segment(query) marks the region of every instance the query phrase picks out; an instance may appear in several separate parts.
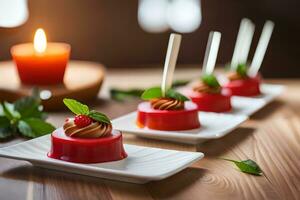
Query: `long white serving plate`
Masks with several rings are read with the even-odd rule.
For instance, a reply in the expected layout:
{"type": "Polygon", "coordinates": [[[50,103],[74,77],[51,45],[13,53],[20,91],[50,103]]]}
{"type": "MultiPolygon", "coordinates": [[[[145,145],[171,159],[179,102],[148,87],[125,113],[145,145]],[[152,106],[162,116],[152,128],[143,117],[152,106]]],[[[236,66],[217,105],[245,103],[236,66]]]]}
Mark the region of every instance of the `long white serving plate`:
{"type": "Polygon", "coordinates": [[[263,94],[253,97],[247,97],[233,96],[232,99],[232,104],[233,110],[228,113],[239,115],[245,115],[250,116],[265,106],[272,101],[283,92],[284,88],[284,86],[283,85],[269,84],[261,84],[261,93],[263,94]]]}
{"type": "Polygon", "coordinates": [[[0,149],[0,157],[3,157],[29,161],[34,165],[50,169],[91,176],[140,184],[155,180],[160,180],[171,176],[187,167],[198,160],[204,157],[204,153],[194,152],[188,152],[145,147],[132,145],[124,145],[126,151],[129,156],[125,159],[120,161],[92,164],[82,164],[63,161],[47,157],[47,153],[50,148],[50,135],[46,135],[38,138],[0,149]]]}
{"type": "Polygon", "coordinates": [[[145,128],[140,128],[136,126],[136,117],[138,113],[134,112],[121,117],[116,119],[112,120],[113,127],[116,129],[139,136],[148,138],[157,139],[176,142],[182,143],[195,144],[201,143],[207,140],[212,139],[216,139],[224,136],[230,132],[237,127],[249,117],[242,115],[223,114],[204,112],[199,112],[199,116],[201,127],[197,129],[181,131],[161,131],[145,128]]]}

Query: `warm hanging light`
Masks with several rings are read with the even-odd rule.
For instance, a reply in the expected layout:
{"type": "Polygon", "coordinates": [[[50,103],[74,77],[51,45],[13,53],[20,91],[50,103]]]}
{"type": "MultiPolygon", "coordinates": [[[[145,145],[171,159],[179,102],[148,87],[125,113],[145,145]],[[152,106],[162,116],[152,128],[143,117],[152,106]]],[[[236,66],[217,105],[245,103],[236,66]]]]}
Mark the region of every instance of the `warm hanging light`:
{"type": "Polygon", "coordinates": [[[45,33],[43,29],[39,28],[36,32],[34,38],[34,48],[36,52],[41,53],[45,52],[45,51],[47,47],[47,41],[45,33]]]}

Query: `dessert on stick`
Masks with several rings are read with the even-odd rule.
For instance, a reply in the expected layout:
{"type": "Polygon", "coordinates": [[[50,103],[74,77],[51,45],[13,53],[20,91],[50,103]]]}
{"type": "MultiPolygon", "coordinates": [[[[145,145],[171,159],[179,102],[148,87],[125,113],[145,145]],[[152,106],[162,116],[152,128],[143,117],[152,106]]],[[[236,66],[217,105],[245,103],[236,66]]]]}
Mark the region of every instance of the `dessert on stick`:
{"type": "Polygon", "coordinates": [[[231,110],[231,106],[230,93],[226,92],[221,86],[213,73],[217,57],[221,36],[221,32],[210,32],[205,54],[203,65],[203,69],[201,78],[195,82],[191,83],[189,87],[183,90],[185,94],[189,96],[193,102],[197,104],[198,110],[202,111],[211,112],[225,112],[231,110]]]}
{"type": "Polygon", "coordinates": [[[138,106],[137,118],[136,123],[138,127],[142,128],[146,127],[150,129],[174,131],[175,130],[184,130],[195,129],[200,127],[200,123],[198,118],[197,105],[192,102],[185,96],[171,89],[172,80],[175,67],[179,50],[181,39],[181,35],[175,34],[171,34],[170,36],[166,58],[165,62],[163,75],[161,87],[157,87],[151,88],[145,91],[142,95],[142,99],[146,100],[146,102],[141,102],[138,106]]]}
{"type": "MultiPolygon", "coordinates": [[[[242,20],[241,26],[246,26],[245,30],[247,30],[244,34],[244,41],[240,44],[236,45],[233,57],[231,64],[230,71],[227,75],[229,81],[223,86],[231,91],[232,95],[243,96],[256,96],[261,93],[260,88],[261,77],[258,73],[260,67],[268,45],[274,27],[274,23],[270,21],[267,21],[264,26],[258,45],[255,52],[254,57],[249,69],[248,70],[247,63],[247,59],[251,43],[254,30],[254,25],[251,23],[244,23],[244,25],[242,20]],[[236,52],[240,52],[238,56],[236,56],[236,52]]],[[[239,31],[239,35],[242,33],[239,31]]]]}
{"type": "Polygon", "coordinates": [[[64,123],[63,127],[55,130],[51,135],[51,149],[48,155],[48,157],[76,163],[95,163],[113,161],[124,159],[127,155],[123,148],[122,135],[120,131],[114,130],[108,117],[102,113],[92,110],[91,112],[87,106],[73,99],[64,99],[64,103],[76,116],[73,118],[67,118],[64,123]]]}

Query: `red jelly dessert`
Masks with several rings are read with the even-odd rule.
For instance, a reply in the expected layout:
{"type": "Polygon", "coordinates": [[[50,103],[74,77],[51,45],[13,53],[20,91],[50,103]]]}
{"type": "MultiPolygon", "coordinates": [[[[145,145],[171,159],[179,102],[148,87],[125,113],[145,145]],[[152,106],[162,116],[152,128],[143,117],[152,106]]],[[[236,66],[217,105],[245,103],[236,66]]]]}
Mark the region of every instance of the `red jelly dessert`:
{"type": "Polygon", "coordinates": [[[247,77],[238,79],[233,79],[229,77],[229,81],[230,80],[226,85],[225,83],[224,88],[228,89],[233,94],[231,95],[242,96],[256,96],[261,94],[260,87],[261,78],[258,76],[254,77],[247,77]]]}
{"type": "Polygon", "coordinates": [[[124,151],[121,132],[113,129],[110,120],[104,114],[94,111],[90,111],[87,106],[75,100],[69,99],[64,99],[64,102],[69,109],[76,114],[75,118],[68,118],[65,122],[62,128],[55,130],[51,135],[51,148],[48,157],[65,161],[80,163],[96,163],[120,160],[126,158],[127,156],[126,152],[124,151]]]}
{"type": "Polygon", "coordinates": [[[199,93],[194,91],[190,89],[188,89],[183,93],[190,97],[193,102],[197,104],[198,108],[199,111],[212,112],[226,112],[231,110],[232,109],[231,102],[231,98],[230,93],[226,92],[218,93],[199,93]]]}
{"type": "MultiPolygon", "coordinates": [[[[146,102],[140,103],[138,106],[137,125],[142,128],[147,127],[151,129],[160,130],[169,130],[167,131],[184,130],[195,129],[200,127],[200,123],[198,117],[197,105],[189,101],[183,103],[185,108],[176,110],[166,110],[169,108],[165,107],[165,110],[161,109],[153,108],[153,102],[146,102]]],[[[177,105],[168,98],[169,102],[164,100],[164,99],[159,99],[170,106],[177,105]]],[[[164,105],[162,102],[162,108],[164,105]]],[[[172,100],[175,101],[177,100],[172,100]]]]}
{"type": "Polygon", "coordinates": [[[191,87],[188,88],[184,90],[183,91],[184,94],[191,98],[192,101],[197,104],[198,108],[199,111],[212,112],[225,112],[230,111],[232,107],[231,104],[231,96],[229,91],[227,90],[222,89],[216,77],[212,74],[208,74],[201,77],[201,80],[191,84],[191,87]]]}
{"type": "Polygon", "coordinates": [[[70,137],[66,135],[63,128],[59,128],[52,133],[51,138],[51,143],[52,143],[50,152],[48,154],[49,157],[66,161],[80,163],[98,163],[103,162],[114,161],[123,159],[127,157],[127,155],[124,150],[122,140],[122,136],[121,132],[116,130],[112,130],[111,134],[107,136],[98,138],[80,138],[70,137]]]}

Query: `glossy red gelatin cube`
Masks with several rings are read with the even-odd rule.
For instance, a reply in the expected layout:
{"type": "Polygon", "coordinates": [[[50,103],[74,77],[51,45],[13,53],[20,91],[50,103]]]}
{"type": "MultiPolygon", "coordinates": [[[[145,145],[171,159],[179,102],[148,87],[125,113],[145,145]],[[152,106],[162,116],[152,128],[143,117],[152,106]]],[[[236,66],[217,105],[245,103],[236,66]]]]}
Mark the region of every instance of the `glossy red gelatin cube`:
{"type": "Polygon", "coordinates": [[[113,130],[111,135],[105,137],[99,138],[74,138],[67,136],[64,132],[63,128],[59,128],[51,134],[51,149],[49,153],[48,152],[48,157],[61,160],[70,162],[83,163],[98,163],[103,162],[114,161],[123,159],[127,157],[127,155],[123,147],[122,136],[121,132],[117,130],[113,130]]]}
{"type": "Polygon", "coordinates": [[[186,130],[199,128],[200,124],[198,114],[197,105],[192,102],[185,102],[185,109],[176,111],[160,110],[156,110],[151,107],[150,102],[143,102],[138,105],[137,119],[136,123],[140,128],[147,127],[151,129],[172,131],[179,130],[186,130]]]}
{"type": "Polygon", "coordinates": [[[238,80],[234,80],[229,82],[224,85],[224,89],[225,88],[231,91],[232,95],[239,96],[256,96],[261,94],[260,88],[260,84],[261,80],[260,76],[255,76],[257,77],[244,79],[238,80]]]}
{"type": "Polygon", "coordinates": [[[202,93],[194,92],[192,89],[188,88],[183,93],[189,97],[193,102],[197,104],[198,108],[199,111],[212,112],[227,112],[231,110],[232,109],[231,102],[231,96],[229,91],[227,91],[223,90],[222,93],[217,94],[207,93],[202,93]]]}

